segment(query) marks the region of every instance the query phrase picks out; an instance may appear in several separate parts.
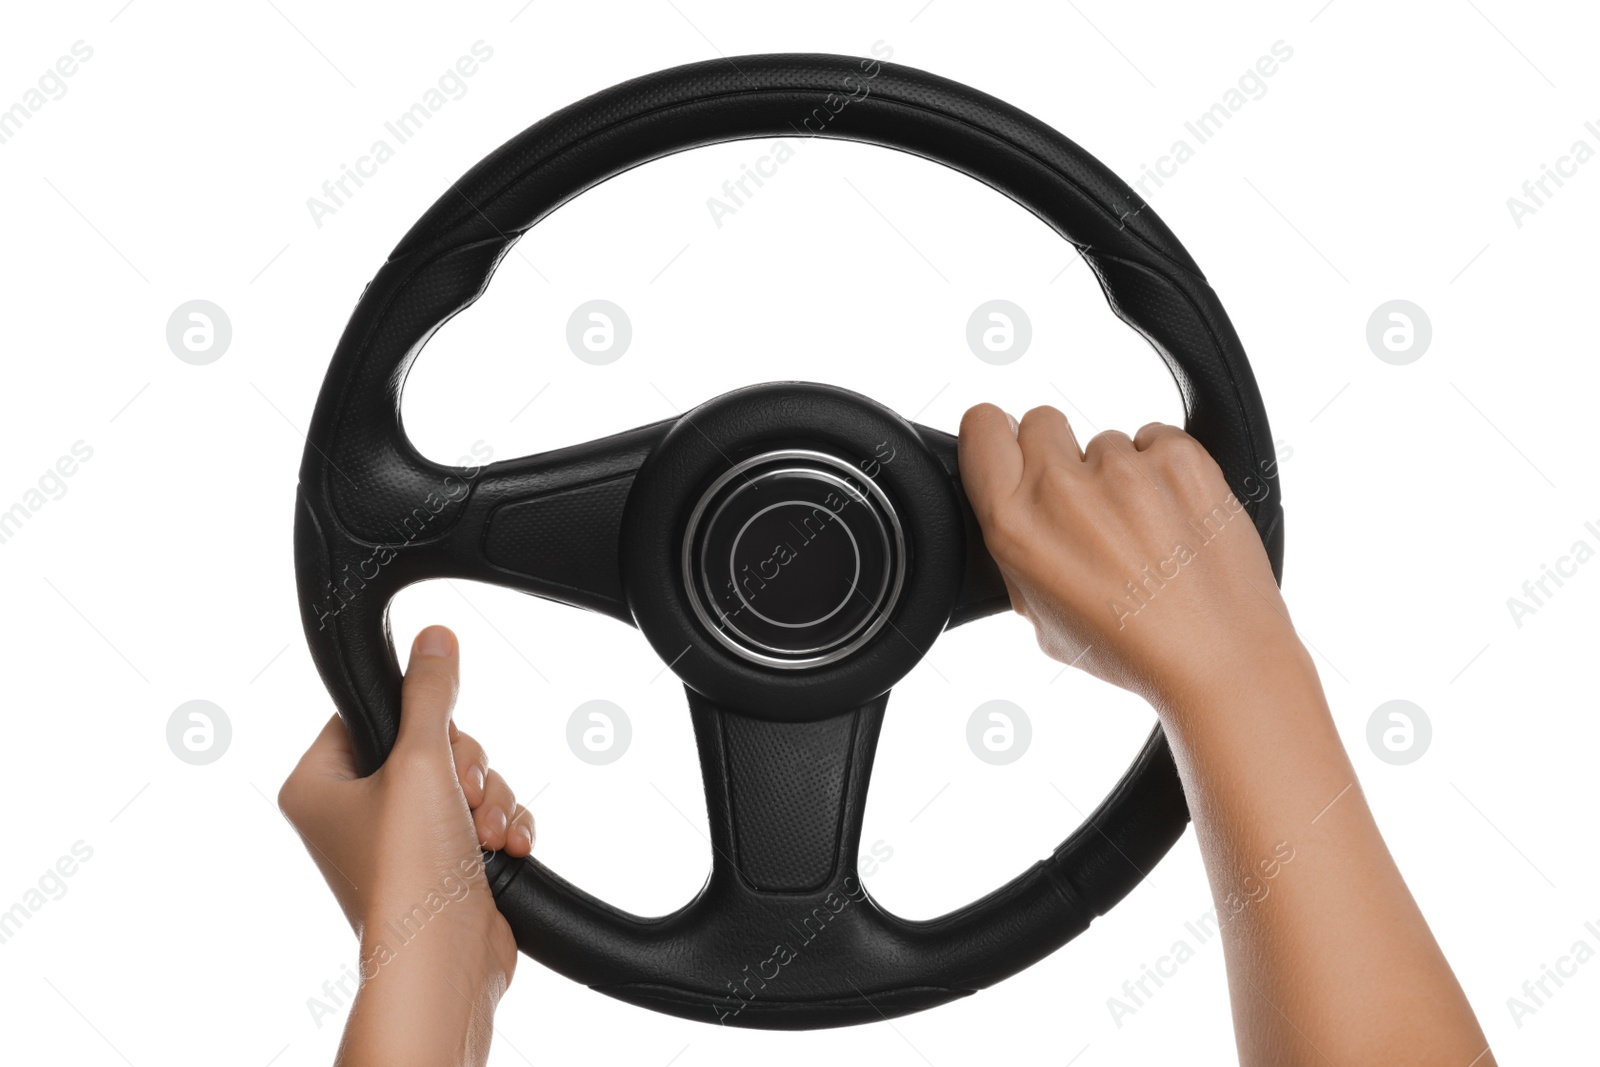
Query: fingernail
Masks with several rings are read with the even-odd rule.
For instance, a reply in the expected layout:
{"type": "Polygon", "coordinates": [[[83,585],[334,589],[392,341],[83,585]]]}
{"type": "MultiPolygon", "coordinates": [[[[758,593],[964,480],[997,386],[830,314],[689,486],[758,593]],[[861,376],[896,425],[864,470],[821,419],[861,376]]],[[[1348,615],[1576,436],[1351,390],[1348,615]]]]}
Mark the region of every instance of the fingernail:
{"type": "Polygon", "coordinates": [[[485,788],[485,776],[482,768],[475,764],[469,769],[468,776],[469,782],[473,787],[475,791],[475,795],[482,796],[485,788]]]}
{"type": "Polygon", "coordinates": [[[415,644],[415,652],[420,655],[438,657],[449,656],[454,650],[454,639],[449,630],[442,627],[434,626],[426,629],[419,634],[415,644]]]}
{"type": "Polygon", "coordinates": [[[487,810],[486,819],[488,824],[487,832],[492,835],[496,834],[504,836],[508,823],[507,813],[496,807],[487,810]]]}
{"type": "Polygon", "coordinates": [[[508,846],[515,844],[522,849],[531,850],[532,841],[527,829],[519,825],[512,828],[508,836],[508,846]]]}
{"type": "Polygon", "coordinates": [[[1006,416],[1009,426],[1014,437],[1018,435],[1019,431],[1019,424],[1015,417],[1008,412],[1006,416]]]}

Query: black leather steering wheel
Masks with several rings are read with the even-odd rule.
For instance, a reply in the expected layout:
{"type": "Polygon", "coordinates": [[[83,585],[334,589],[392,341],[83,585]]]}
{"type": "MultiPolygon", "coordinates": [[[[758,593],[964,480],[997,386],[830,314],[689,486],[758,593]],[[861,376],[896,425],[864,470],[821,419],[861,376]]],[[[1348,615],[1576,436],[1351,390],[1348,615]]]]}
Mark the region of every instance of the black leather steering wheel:
{"type": "Polygon", "coordinates": [[[387,603],[401,587],[435,576],[484,580],[635,624],[685,683],[704,777],[714,856],[710,878],[691,903],[661,919],[630,916],[572,886],[534,859],[487,858],[488,881],[524,952],[570,978],[631,1003],[706,1022],[780,1029],[828,1027],[890,1018],[959,998],[1022,970],[1067,942],[1126,895],[1181,835],[1189,817],[1170,751],[1157,728],[1112,793],[1054,853],[988,896],[935,921],[908,921],[884,912],[862,888],[855,866],[868,781],[889,691],[946,628],[1006,609],[1009,600],[959,486],[955,439],[842,389],[790,381],[738,389],[676,418],[577,446],[466,470],[425,460],[403,433],[399,398],[407,372],[432,331],[478,298],[513,241],[552,210],[607,178],[672,152],[735,139],[812,135],[873,143],[928,158],[978,179],[1025,206],[1078,248],[1096,274],[1114,312],[1151,342],[1179,383],[1189,430],[1215,457],[1282,575],[1282,511],[1265,410],[1240,343],[1217,297],[1174,235],[1126,185],[1074,143],[1022,111],[969,88],[904,66],[830,55],[763,55],[693,64],[637,78],[558,111],[505,144],[453,185],[406,235],[361,296],[335,353],[315,409],[301,470],[294,542],[305,636],[367,772],[381,766],[397,735],[401,673],[387,627],[387,603]]]}

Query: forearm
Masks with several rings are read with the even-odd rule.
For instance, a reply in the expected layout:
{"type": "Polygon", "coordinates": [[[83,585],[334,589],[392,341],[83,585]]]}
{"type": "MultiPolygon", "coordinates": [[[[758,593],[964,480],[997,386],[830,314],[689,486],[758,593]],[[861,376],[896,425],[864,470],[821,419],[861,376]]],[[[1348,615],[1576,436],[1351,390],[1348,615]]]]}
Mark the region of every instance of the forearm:
{"type": "Polygon", "coordinates": [[[1302,644],[1292,639],[1268,642],[1250,671],[1163,700],[1158,707],[1184,782],[1222,930],[1242,1064],[1396,1063],[1488,1067],[1493,1061],[1473,1013],[1380,835],[1334,725],[1313,665],[1302,644]]]}
{"type": "Polygon", "coordinates": [[[364,941],[362,948],[363,977],[349,1017],[336,1061],[336,1067],[405,1067],[408,1063],[441,1067],[482,1067],[487,1061],[493,1031],[492,1016],[508,982],[494,966],[464,966],[461,942],[448,943],[463,932],[430,928],[421,932],[416,940],[393,950],[364,941]]]}

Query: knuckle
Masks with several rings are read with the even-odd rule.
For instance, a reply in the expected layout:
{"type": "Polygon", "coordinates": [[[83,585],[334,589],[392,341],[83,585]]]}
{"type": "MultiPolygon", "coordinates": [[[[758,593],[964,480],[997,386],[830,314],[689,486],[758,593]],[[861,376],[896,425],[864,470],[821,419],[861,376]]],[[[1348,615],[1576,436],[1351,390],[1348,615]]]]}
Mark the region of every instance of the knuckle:
{"type": "Polygon", "coordinates": [[[1051,405],[1038,405],[1025,412],[1022,421],[1025,425],[1039,422],[1052,423],[1066,422],[1063,412],[1051,405]]]}
{"type": "Polygon", "coordinates": [[[1085,450],[1086,454],[1102,455],[1112,451],[1119,451],[1131,447],[1131,440],[1126,434],[1116,430],[1106,430],[1098,433],[1092,438],[1085,450]]]}
{"type": "Polygon", "coordinates": [[[997,509],[982,525],[985,543],[993,555],[1000,558],[1013,558],[1020,549],[1025,539],[1025,521],[1021,510],[1011,507],[997,509]]]}
{"type": "Polygon", "coordinates": [[[1184,432],[1174,432],[1161,435],[1157,443],[1162,455],[1174,461],[1189,464],[1210,460],[1210,455],[1197,439],[1184,432]]]}
{"type": "Polygon", "coordinates": [[[392,780],[407,781],[414,781],[434,773],[437,769],[435,759],[427,753],[408,749],[394,752],[384,764],[385,777],[392,780]]]}
{"type": "Polygon", "coordinates": [[[302,810],[303,786],[298,772],[291,774],[282,784],[277,795],[277,804],[280,811],[291,823],[298,824],[297,816],[302,810]]]}
{"type": "Polygon", "coordinates": [[[1040,473],[1038,491],[1044,500],[1069,498],[1077,489],[1077,473],[1063,464],[1051,464],[1040,473]]]}
{"type": "Polygon", "coordinates": [[[986,427],[996,427],[1005,426],[1007,417],[1004,411],[994,404],[985,402],[973,406],[964,413],[960,423],[959,432],[961,437],[970,439],[973,435],[984,432],[986,427]]]}
{"type": "Polygon", "coordinates": [[[514,793],[510,785],[498,772],[491,770],[486,773],[485,784],[485,797],[491,799],[496,803],[504,806],[509,810],[511,805],[514,801],[514,793]]]}
{"type": "Polygon", "coordinates": [[[456,749],[458,762],[465,766],[477,765],[486,768],[488,763],[486,751],[482,745],[469,737],[463,735],[463,739],[457,742],[456,749]]]}
{"type": "Polygon", "coordinates": [[[1210,478],[1220,477],[1220,471],[1211,455],[1199,441],[1185,433],[1173,433],[1161,437],[1147,452],[1157,469],[1188,486],[1203,488],[1208,492],[1214,487],[1210,485],[1210,478]]]}

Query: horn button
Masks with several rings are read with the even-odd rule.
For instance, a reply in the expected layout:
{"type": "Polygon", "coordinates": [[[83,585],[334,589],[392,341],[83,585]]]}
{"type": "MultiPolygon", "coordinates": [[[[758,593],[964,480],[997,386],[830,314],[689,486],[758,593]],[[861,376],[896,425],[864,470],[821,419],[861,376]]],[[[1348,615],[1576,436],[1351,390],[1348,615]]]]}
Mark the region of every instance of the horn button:
{"type": "Polygon", "coordinates": [[[684,585],[697,618],[721,644],[744,659],[772,667],[798,669],[836,662],[865,644],[887,621],[904,583],[905,537],[891,501],[879,486],[846,461],[819,451],[791,449],[764,453],[739,463],[716,479],[699,500],[686,526],[682,561],[684,585]]]}

